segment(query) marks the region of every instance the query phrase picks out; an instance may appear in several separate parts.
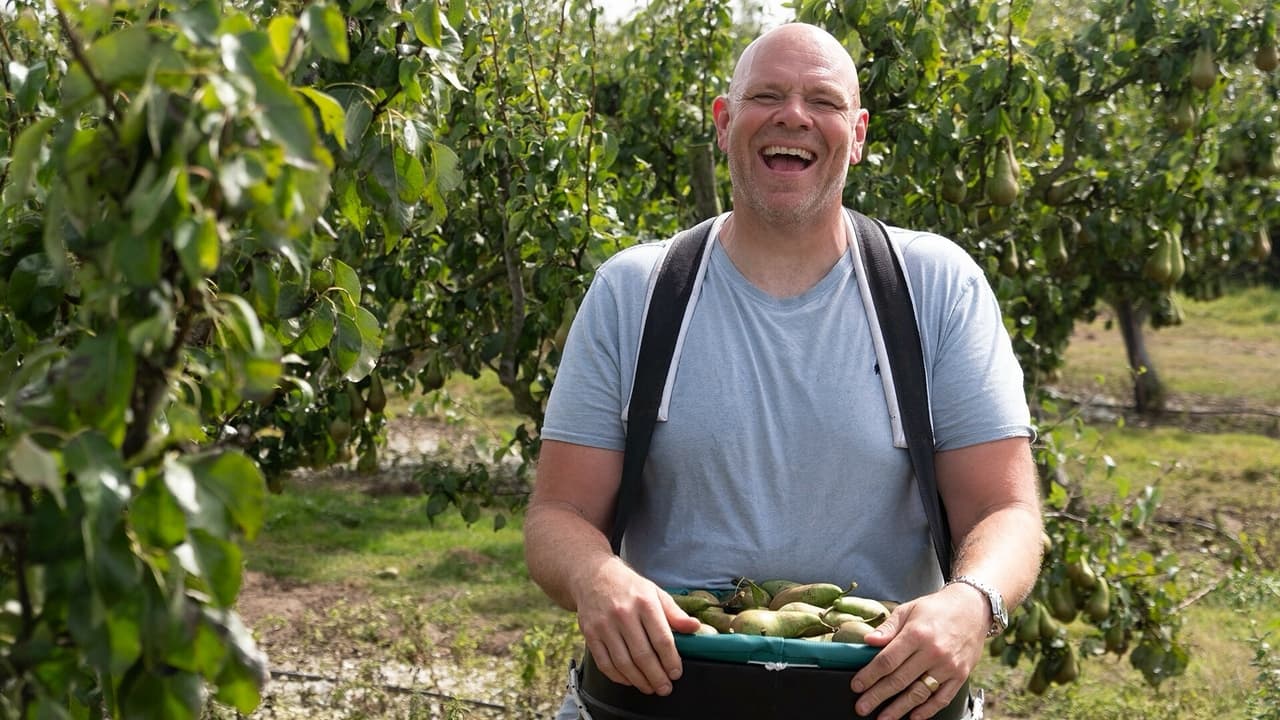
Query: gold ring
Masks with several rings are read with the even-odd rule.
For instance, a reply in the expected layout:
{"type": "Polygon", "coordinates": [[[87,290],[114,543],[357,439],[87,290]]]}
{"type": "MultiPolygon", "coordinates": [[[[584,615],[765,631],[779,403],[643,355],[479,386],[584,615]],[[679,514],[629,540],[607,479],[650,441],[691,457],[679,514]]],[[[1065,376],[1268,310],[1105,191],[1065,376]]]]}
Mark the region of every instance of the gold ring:
{"type": "Polygon", "coordinates": [[[924,684],[931,694],[936,692],[940,686],[940,682],[935,678],[929,674],[925,674],[920,679],[923,684],[924,684]]]}

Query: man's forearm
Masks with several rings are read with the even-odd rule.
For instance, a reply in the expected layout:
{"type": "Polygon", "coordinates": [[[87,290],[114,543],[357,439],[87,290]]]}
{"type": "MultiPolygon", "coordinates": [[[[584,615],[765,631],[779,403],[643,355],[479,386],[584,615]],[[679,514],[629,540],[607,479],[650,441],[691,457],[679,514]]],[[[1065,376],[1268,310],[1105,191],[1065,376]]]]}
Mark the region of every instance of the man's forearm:
{"type": "Polygon", "coordinates": [[[582,576],[592,568],[615,558],[605,535],[568,504],[535,503],[527,509],[524,528],[526,562],[531,577],[555,603],[570,611],[577,611],[577,605],[574,594],[575,578],[582,576]]]}
{"type": "Polygon", "coordinates": [[[1011,609],[1022,602],[1033,588],[1039,573],[1042,551],[1041,538],[1043,523],[1039,506],[1035,504],[1014,503],[992,512],[980,520],[960,541],[954,566],[955,575],[972,575],[994,585],[1001,593],[1007,606],[1011,609]]]}

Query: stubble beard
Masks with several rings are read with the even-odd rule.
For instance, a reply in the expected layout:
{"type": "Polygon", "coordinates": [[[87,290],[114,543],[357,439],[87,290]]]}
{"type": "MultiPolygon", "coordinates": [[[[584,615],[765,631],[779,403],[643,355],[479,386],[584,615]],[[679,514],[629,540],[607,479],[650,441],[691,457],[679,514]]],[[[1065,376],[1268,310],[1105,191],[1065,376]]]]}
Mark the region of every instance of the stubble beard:
{"type": "Polygon", "coordinates": [[[735,205],[744,203],[748,209],[769,224],[780,227],[805,225],[819,217],[833,205],[842,205],[844,178],[832,178],[820,185],[809,190],[797,198],[788,198],[785,204],[755,183],[750,182],[748,168],[743,165],[753,162],[755,158],[749,158],[744,162],[742,158],[730,155],[729,160],[730,179],[734,189],[735,205]]]}

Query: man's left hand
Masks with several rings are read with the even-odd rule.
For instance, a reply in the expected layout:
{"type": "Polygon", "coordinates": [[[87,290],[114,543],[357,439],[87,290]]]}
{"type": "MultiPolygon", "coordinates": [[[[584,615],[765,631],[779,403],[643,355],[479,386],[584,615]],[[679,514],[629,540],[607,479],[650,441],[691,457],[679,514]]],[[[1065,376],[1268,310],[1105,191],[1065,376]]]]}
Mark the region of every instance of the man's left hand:
{"type": "Polygon", "coordinates": [[[876,630],[865,637],[866,644],[882,648],[873,659],[852,678],[852,690],[859,695],[855,708],[859,715],[868,715],[885,701],[892,700],[877,720],[896,720],[905,717],[915,720],[929,718],[950,703],[980,659],[990,621],[989,608],[971,598],[972,590],[963,585],[951,585],[934,593],[900,605],[876,630]]]}

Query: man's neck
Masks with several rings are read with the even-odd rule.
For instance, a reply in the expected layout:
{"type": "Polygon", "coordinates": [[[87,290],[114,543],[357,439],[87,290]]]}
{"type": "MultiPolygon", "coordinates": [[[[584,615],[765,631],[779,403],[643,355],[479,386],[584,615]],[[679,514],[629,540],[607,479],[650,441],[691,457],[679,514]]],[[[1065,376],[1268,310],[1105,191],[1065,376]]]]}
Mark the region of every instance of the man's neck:
{"type": "Polygon", "coordinates": [[[782,225],[759,222],[736,211],[726,220],[719,233],[719,242],[732,262],[748,281],[771,296],[781,298],[798,296],[818,283],[842,257],[848,247],[848,237],[843,210],[814,222],[782,225]]]}

